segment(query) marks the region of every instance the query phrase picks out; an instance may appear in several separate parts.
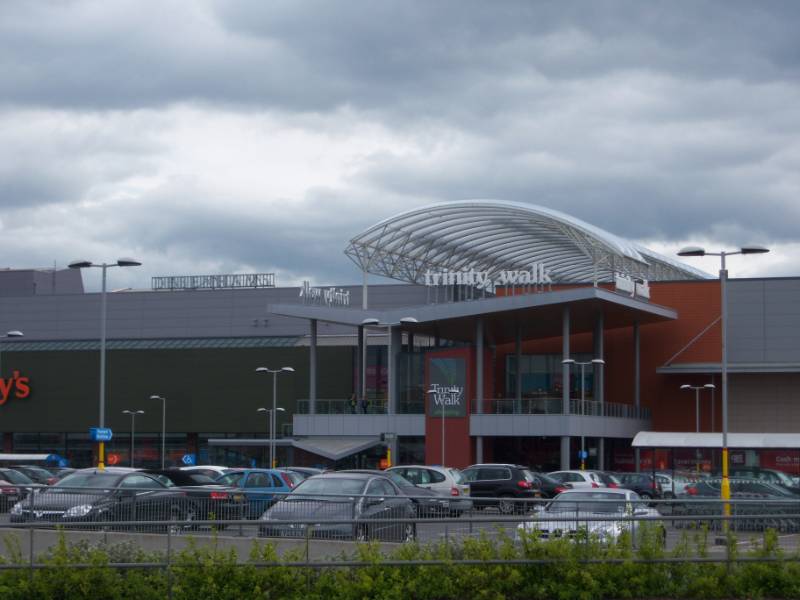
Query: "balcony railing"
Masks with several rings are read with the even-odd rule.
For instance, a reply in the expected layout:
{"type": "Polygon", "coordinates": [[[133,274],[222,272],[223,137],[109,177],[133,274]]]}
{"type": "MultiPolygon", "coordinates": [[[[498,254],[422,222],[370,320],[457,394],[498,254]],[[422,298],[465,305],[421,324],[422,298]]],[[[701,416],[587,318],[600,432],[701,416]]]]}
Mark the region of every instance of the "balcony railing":
{"type": "MultiPolygon", "coordinates": [[[[316,399],[316,414],[327,415],[334,414],[338,415],[353,414],[387,414],[387,409],[385,400],[375,399],[368,399],[364,401],[354,403],[349,399],[316,399]]],[[[309,407],[310,401],[307,399],[298,400],[297,409],[297,414],[309,414],[309,407]]]]}
{"type": "MultiPolygon", "coordinates": [[[[483,402],[484,414],[527,414],[558,415],[563,413],[563,406],[561,397],[515,398],[486,399],[483,402]]],[[[625,418],[632,419],[649,419],[651,414],[649,407],[637,407],[633,405],[617,403],[591,401],[587,400],[570,399],[570,414],[575,415],[625,418]]],[[[477,401],[473,399],[471,412],[476,413],[477,401]]]]}

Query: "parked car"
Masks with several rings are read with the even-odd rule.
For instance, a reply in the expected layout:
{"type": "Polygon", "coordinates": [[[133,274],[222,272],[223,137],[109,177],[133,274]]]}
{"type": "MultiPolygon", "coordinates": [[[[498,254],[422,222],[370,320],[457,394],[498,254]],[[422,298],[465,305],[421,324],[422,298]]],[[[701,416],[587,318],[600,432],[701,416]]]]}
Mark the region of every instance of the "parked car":
{"type": "Polygon", "coordinates": [[[450,498],[439,495],[435,491],[419,487],[409,481],[396,472],[372,470],[347,470],[338,472],[351,473],[362,473],[385,477],[389,479],[397,486],[401,493],[411,499],[414,506],[414,511],[416,516],[423,517],[427,516],[434,517],[442,517],[449,514],[450,506],[450,498]]]}
{"type": "Polygon", "coordinates": [[[245,518],[257,518],[273,503],[280,498],[290,493],[303,479],[301,475],[288,471],[277,469],[240,469],[231,471],[215,479],[216,483],[232,488],[244,495],[247,506],[245,513],[245,518]]]}
{"type": "Polygon", "coordinates": [[[414,540],[416,535],[413,503],[400,490],[389,477],[369,472],[335,472],[314,476],[303,481],[288,495],[279,500],[264,513],[260,520],[259,532],[260,536],[289,537],[342,538],[360,541],[376,540],[405,542],[414,540]],[[309,529],[307,524],[297,522],[310,520],[316,521],[309,529]],[[389,519],[410,519],[405,522],[393,522],[389,519]],[[338,519],[343,522],[330,522],[338,519]]]}
{"type": "Polygon", "coordinates": [[[542,498],[552,498],[559,494],[571,489],[569,484],[560,482],[544,473],[534,472],[533,474],[536,480],[542,498]]]}
{"type": "Polygon", "coordinates": [[[655,477],[650,473],[618,473],[617,478],[621,481],[622,487],[635,491],[644,499],[661,499],[663,495],[663,491],[661,485],[655,477]]]}
{"type": "Polygon", "coordinates": [[[42,467],[34,465],[12,465],[9,467],[24,474],[27,476],[37,484],[46,485],[51,485],[57,482],[58,478],[50,471],[42,467]]]}
{"type": "Polygon", "coordinates": [[[110,467],[102,471],[94,468],[78,470],[50,487],[42,488],[30,498],[17,502],[10,510],[11,523],[28,522],[44,522],[66,524],[80,522],[119,521],[191,521],[194,517],[193,508],[183,491],[168,488],[154,477],[145,473],[110,467]]]}
{"type": "Polygon", "coordinates": [[[584,488],[596,488],[607,487],[597,472],[593,471],[570,470],[547,473],[550,477],[564,484],[569,484],[571,488],[575,489],[584,488]]]}
{"type": "Polygon", "coordinates": [[[671,499],[679,496],[685,493],[686,488],[702,478],[696,473],[690,473],[679,471],[656,471],[656,477],[662,488],[663,497],[666,499],[671,499]]]}
{"type": "Polygon", "coordinates": [[[0,468],[0,511],[5,512],[15,503],[27,497],[30,490],[30,486],[36,485],[31,479],[21,472],[8,468],[0,468]]]}
{"type": "MultiPolygon", "coordinates": [[[[558,538],[581,539],[589,535],[595,535],[608,542],[616,542],[625,531],[636,535],[643,519],[660,517],[659,513],[642,502],[640,496],[633,490],[605,488],[585,488],[569,490],[558,495],[541,510],[537,511],[535,520],[520,523],[517,527],[517,539],[523,537],[522,532],[544,539],[554,539],[558,538]]],[[[662,541],[666,538],[666,531],[660,520],[656,526],[660,528],[662,541]]]]}
{"type": "Polygon", "coordinates": [[[212,465],[201,465],[199,466],[193,466],[179,467],[180,470],[192,473],[199,473],[207,476],[213,479],[215,479],[233,470],[235,470],[228,467],[212,465]]]}
{"type": "Polygon", "coordinates": [[[417,487],[428,489],[438,494],[449,498],[449,511],[451,516],[458,516],[472,508],[472,501],[470,497],[470,488],[460,470],[446,467],[422,465],[408,465],[388,468],[386,472],[395,472],[417,487]]]}
{"type": "Polygon", "coordinates": [[[196,519],[232,520],[245,518],[247,504],[245,494],[233,487],[223,485],[202,474],[173,468],[164,470],[156,469],[146,469],[142,471],[157,478],[168,488],[176,488],[184,491],[187,497],[194,503],[196,519]]]}
{"type": "Polygon", "coordinates": [[[323,469],[320,469],[312,467],[299,467],[290,466],[286,467],[280,467],[284,470],[287,470],[299,474],[305,478],[312,477],[310,476],[321,474],[324,472],[323,469]]]}
{"type": "Polygon", "coordinates": [[[591,472],[596,474],[600,479],[604,486],[610,488],[619,488],[623,487],[622,482],[618,474],[606,471],[595,470],[591,470],[591,472]]]}
{"type": "MultiPolygon", "coordinates": [[[[770,528],[786,532],[796,532],[800,530],[800,523],[796,517],[798,502],[797,496],[783,487],[765,481],[731,478],[730,481],[732,522],[730,527],[735,531],[758,531],[770,528]]],[[[694,483],[686,488],[686,493],[678,498],[688,502],[676,502],[673,507],[672,515],[695,516],[698,520],[686,519],[674,521],[677,527],[706,525],[713,530],[721,527],[721,520],[703,518],[709,515],[720,516],[723,511],[723,504],[720,500],[721,494],[721,478],[708,478],[694,483]]]]}
{"type": "Polygon", "coordinates": [[[800,495],[800,488],[795,483],[793,478],[785,472],[774,469],[754,467],[735,467],[730,469],[730,477],[757,480],[779,485],[796,494],[800,495]]]}
{"type": "Polygon", "coordinates": [[[477,464],[469,467],[462,472],[465,480],[470,485],[470,496],[476,509],[480,509],[490,506],[496,506],[502,513],[523,512],[529,507],[525,500],[533,500],[542,496],[536,485],[536,479],[531,471],[527,467],[510,464],[477,464]]]}

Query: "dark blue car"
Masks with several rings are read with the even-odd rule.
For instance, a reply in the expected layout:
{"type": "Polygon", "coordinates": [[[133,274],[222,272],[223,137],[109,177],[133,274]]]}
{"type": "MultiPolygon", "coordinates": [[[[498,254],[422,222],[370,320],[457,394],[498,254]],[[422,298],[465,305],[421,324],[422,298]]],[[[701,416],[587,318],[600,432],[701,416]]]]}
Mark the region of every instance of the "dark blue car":
{"type": "Polygon", "coordinates": [[[303,478],[299,474],[280,469],[236,469],[216,479],[216,483],[236,488],[240,492],[245,495],[247,504],[246,518],[258,518],[271,505],[291,492],[297,484],[301,482],[303,478]]]}

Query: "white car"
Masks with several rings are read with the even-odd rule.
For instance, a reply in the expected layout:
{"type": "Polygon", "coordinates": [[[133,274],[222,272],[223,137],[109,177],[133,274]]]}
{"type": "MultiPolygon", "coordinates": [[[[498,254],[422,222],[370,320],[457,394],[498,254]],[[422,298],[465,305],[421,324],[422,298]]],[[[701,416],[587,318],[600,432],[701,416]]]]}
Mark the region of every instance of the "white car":
{"type": "Polygon", "coordinates": [[[662,541],[666,533],[658,511],[647,506],[635,491],[617,488],[605,488],[601,489],[591,489],[569,490],[558,495],[541,510],[537,511],[535,520],[518,524],[516,539],[522,539],[522,532],[535,535],[542,539],[554,539],[559,538],[580,539],[587,535],[597,536],[606,542],[615,542],[626,530],[635,536],[643,520],[651,518],[657,520],[655,525],[661,529],[662,541]]]}
{"type": "Polygon", "coordinates": [[[592,471],[571,470],[553,472],[546,474],[550,477],[563,484],[568,484],[568,487],[575,489],[586,488],[604,488],[606,486],[598,474],[592,471]]]}
{"type": "Polygon", "coordinates": [[[449,508],[452,515],[457,516],[472,508],[472,501],[470,497],[470,488],[459,469],[436,466],[420,465],[392,466],[388,471],[397,473],[418,487],[430,489],[440,495],[450,498],[449,508]]]}
{"type": "Polygon", "coordinates": [[[212,479],[216,479],[221,476],[231,471],[232,469],[228,467],[212,465],[199,465],[195,466],[189,466],[181,467],[180,470],[192,473],[197,473],[208,476],[212,479]]]}

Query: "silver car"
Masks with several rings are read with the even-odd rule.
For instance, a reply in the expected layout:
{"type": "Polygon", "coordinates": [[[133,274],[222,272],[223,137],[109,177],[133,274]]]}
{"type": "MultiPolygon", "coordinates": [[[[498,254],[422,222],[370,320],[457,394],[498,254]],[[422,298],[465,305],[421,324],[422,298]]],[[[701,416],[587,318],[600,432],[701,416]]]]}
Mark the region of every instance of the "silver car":
{"type": "MultiPolygon", "coordinates": [[[[522,538],[522,532],[535,535],[543,539],[568,538],[573,539],[591,535],[597,536],[606,542],[614,542],[625,532],[636,534],[643,519],[660,517],[659,513],[645,504],[637,493],[630,490],[615,488],[585,489],[569,490],[558,495],[541,510],[537,511],[535,520],[520,523],[517,528],[517,539],[522,538]]],[[[664,536],[663,526],[659,519],[658,524],[664,536]]]]}
{"type": "Polygon", "coordinates": [[[449,508],[451,516],[458,516],[464,512],[471,510],[473,505],[470,496],[470,487],[458,469],[437,466],[419,465],[393,466],[388,471],[396,472],[418,487],[430,489],[439,495],[449,497],[449,508]]]}

